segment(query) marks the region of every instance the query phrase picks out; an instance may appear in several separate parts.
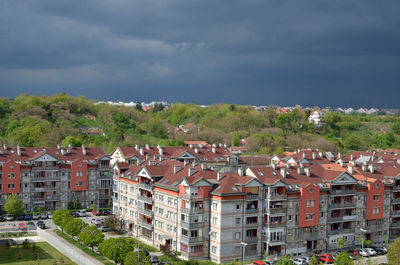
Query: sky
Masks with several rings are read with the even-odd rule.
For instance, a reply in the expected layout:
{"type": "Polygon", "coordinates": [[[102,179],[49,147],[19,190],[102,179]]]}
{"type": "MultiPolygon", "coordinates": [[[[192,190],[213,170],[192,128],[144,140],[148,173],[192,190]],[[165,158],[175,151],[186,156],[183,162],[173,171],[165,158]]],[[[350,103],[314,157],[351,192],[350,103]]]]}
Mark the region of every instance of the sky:
{"type": "Polygon", "coordinates": [[[290,106],[297,104],[308,106],[400,108],[400,1],[352,0],[339,1],[329,0],[217,0],[188,1],[183,0],[0,0],[0,96],[13,98],[22,92],[34,95],[65,93],[75,96],[82,95],[92,99],[119,101],[143,101],[164,100],[170,102],[192,102],[197,104],[230,103],[237,104],[290,106]]]}

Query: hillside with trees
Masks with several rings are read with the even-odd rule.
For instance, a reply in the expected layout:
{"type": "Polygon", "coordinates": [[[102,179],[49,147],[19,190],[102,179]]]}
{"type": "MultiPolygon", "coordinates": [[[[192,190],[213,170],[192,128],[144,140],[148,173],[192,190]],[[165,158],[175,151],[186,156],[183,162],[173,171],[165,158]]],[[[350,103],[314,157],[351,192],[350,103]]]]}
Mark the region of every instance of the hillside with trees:
{"type": "Polygon", "coordinates": [[[23,146],[56,146],[57,144],[79,146],[83,144],[87,146],[104,146],[108,152],[118,145],[125,146],[143,145],[147,143],[153,145],[159,144],[163,146],[182,145],[184,140],[204,140],[210,143],[224,143],[237,146],[244,143],[250,152],[271,154],[301,148],[317,148],[327,151],[341,151],[394,148],[400,150],[400,122],[399,117],[391,115],[380,116],[376,115],[351,115],[329,112],[325,114],[322,126],[316,127],[308,122],[309,110],[295,109],[285,114],[277,114],[276,107],[272,106],[262,111],[256,110],[254,107],[228,104],[216,104],[204,107],[193,104],[175,103],[165,110],[160,104],[145,112],[139,104],[135,107],[120,106],[89,100],[84,97],[72,97],[65,94],[37,97],[21,93],[16,99],[0,98],[0,141],[13,146],[19,144],[23,146]],[[197,129],[186,132],[179,130],[179,126],[192,123],[197,129]]]}

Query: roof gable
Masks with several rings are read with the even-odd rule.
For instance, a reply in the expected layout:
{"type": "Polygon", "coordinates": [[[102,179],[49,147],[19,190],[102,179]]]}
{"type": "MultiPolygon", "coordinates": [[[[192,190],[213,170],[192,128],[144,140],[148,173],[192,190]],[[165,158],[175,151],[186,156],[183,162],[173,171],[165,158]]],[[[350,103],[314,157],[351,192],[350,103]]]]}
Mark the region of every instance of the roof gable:
{"type": "Polygon", "coordinates": [[[332,181],[332,184],[356,184],[357,182],[357,180],[352,176],[346,172],[343,172],[332,181]]]}
{"type": "Polygon", "coordinates": [[[41,155],[34,159],[32,159],[32,161],[43,162],[49,162],[58,161],[58,159],[54,157],[47,153],[45,153],[41,155]]]}

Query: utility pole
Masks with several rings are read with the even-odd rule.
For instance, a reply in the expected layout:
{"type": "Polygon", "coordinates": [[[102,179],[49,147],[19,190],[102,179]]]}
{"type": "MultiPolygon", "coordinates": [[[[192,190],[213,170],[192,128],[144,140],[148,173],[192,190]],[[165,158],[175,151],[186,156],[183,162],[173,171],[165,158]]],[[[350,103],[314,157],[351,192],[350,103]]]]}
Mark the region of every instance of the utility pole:
{"type": "Polygon", "coordinates": [[[362,251],[364,254],[364,242],[365,238],[364,237],[364,233],[368,232],[366,231],[368,230],[362,229],[359,230],[361,231],[363,235],[362,240],[362,251]]]}
{"type": "Polygon", "coordinates": [[[245,265],[245,248],[248,244],[244,242],[241,242],[243,250],[243,258],[242,265],[245,265]]]}

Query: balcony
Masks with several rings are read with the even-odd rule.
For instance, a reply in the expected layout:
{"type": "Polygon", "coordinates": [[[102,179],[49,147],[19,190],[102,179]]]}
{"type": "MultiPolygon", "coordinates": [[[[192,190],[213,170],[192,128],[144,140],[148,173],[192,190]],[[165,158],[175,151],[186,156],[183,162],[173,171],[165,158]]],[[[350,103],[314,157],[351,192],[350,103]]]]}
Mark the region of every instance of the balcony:
{"type": "Polygon", "coordinates": [[[152,197],[142,196],[144,195],[139,195],[138,194],[137,199],[143,201],[147,203],[152,204],[152,197]]]}
{"type": "Polygon", "coordinates": [[[371,225],[366,227],[366,230],[369,232],[375,232],[383,230],[383,224],[380,224],[376,225],[371,225]]]}
{"type": "Polygon", "coordinates": [[[146,209],[142,208],[138,208],[138,211],[139,213],[152,218],[153,216],[153,211],[151,210],[146,209]]]}
{"type": "Polygon", "coordinates": [[[271,240],[269,236],[265,238],[265,242],[268,243],[269,246],[273,246],[284,245],[285,243],[285,237],[283,236],[279,238],[276,238],[271,240]]]}
{"type": "Polygon", "coordinates": [[[204,212],[204,208],[195,207],[193,208],[181,208],[182,213],[187,214],[197,214],[202,213],[204,212]]]}
{"type": "Polygon", "coordinates": [[[344,202],[340,203],[333,203],[329,204],[329,208],[332,209],[350,208],[354,208],[356,207],[356,203],[354,202],[344,202]]]}
{"type": "Polygon", "coordinates": [[[59,199],[59,197],[55,195],[51,196],[46,196],[46,201],[54,201],[54,200],[58,201],[59,199]]]}
{"type": "Polygon", "coordinates": [[[257,213],[258,213],[260,209],[258,208],[249,208],[247,209],[246,210],[246,214],[257,213]]]}
{"type": "Polygon", "coordinates": [[[306,240],[317,240],[325,237],[324,233],[315,232],[311,232],[313,233],[306,234],[302,237],[306,240]]]}
{"type": "Polygon", "coordinates": [[[398,198],[393,198],[391,199],[391,203],[397,203],[395,204],[400,203],[400,197],[396,197],[398,198]]]}
{"type": "Polygon", "coordinates": [[[400,228],[400,222],[394,222],[390,224],[390,229],[396,229],[400,228]]]}
{"type": "Polygon", "coordinates": [[[140,220],[138,220],[137,223],[138,225],[143,227],[149,230],[152,230],[152,223],[148,223],[144,221],[140,220]]]}
{"type": "Polygon", "coordinates": [[[33,176],[32,178],[31,176],[31,181],[34,182],[46,182],[50,180],[52,181],[56,181],[60,180],[60,177],[58,176],[47,176],[43,177],[39,176],[33,176]]]}
{"type": "Polygon", "coordinates": [[[190,237],[183,235],[181,235],[181,242],[185,244],[193,244],[203,242],[203,238],[201,237],[190,237]]]}
{"type": "Polygon", "coordinates": [[[181,221],[181,227],[190,230],[188,229],[193,229],[198,228],[203,226],[203,223],[201,222],[193,222],[181,221]]]}
{"type": "Polygon", "coordinates": [[[354,229],[353,228],[349,228],[347,229],[342,229],[332,230],[328,229],[327,234],[330,235],[343,234],[350,233],[354,233],[354,229]]]}
{"type": "Polygon", "coordinates": [[[286,194],[271,193],[273,194],[268,194],[267,193],[266,198],[271,201],[280,200],[286,200],[286,194]]]}
{"type": "Polygon", "coordinates": [[[259,195],[257,194],[246,194],[246,199],[249,200],[258,200],[259,199],[259,195]]]}
{"type": "Polygon", "coordinates": [[[328,222],[332,222],[347,221],[352,221],[356,219],[356,215],[344,215],[342,216],[337,216],[331,217],[333,216],[328,216],[328,222]]]}
{"type": "Polygon", "coordinates": [[[259,237],[246,237],[245,242],[248,243],[256,243],[258,241],[259,237]]]}
{"type": "Polygon", "coordinates": [[[398,186],[393,186],[393,189],[391,190],[396,191],[400,191],[400,185],[396,185],[398,186]]]}
{"type": "Polygon", "coordinates": [[[57,191],[58,190],[57,186],[46,186],[44,187],[45,191],[57,191]]]}
{"type": "Polygon", "coordinates": [[[400,209],[398,210],[393,210],[392,208],[391,212],[391,216],[394,217],[400,217],[400,209]]]}
{"type": "Polygon", "coordinates": [[[149,190],[147,191],[152,191],[152,185],[143,183],[138,183],[138,187],[142,189],[149,190]]]}
{"type": "Polygon", "coordinates": [[[277,223],[273,222],[271,223],[267,223],[268,228],[279,228],[284,227],[285,229],[286,225],[284,222],[281,222],[277,223]]]}
{"type": "Polygon", "coordinates": [[[111,194],[106,194],[100,193],[99,195],[99,199],[110,199],[111,198],[111,194]]]}
{"type": "Polygon", "coordinates": [[[34,192],[44,192],[45,188],[44,190],[44,187],[33,187],[32,190],[34,192]]]}
{"type": "Polygon", "coordinates": [[[199,196],[198,194],[188,194],[184,193],[180,195],[182,196],[181,197],[188,200],[203,200],[204,198],[199,196]]]}
{"type": "Polygon", "coordinates": [[[279,208],[266,208],[266,211],[268,215],[281,214],[286,214],[287,208],[283,207],[279,208]]]}
{"type": "Polygon", "coordinates": [[[356,194],[357,192],[357,190],[353,189],[348,189],[336,190],[332,189],[331,191],[330,189],[330,194],[333,195],[349,195],[356,194]]]}

